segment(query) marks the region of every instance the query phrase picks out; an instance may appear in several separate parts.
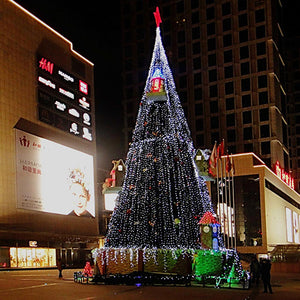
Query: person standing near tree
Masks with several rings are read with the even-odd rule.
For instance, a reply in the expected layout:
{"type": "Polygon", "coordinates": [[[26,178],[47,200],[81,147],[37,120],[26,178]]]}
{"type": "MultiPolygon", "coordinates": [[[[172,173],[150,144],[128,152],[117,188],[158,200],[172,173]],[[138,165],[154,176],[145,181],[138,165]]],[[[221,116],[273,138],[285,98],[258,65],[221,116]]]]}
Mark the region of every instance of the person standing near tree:
{"type": "Polygon", "coordinates": [[[263,259],[261,263],[260,269],[261,273],[262,280],[264,285],[264,293],[267,293],[269,288],[269,293],[271,294],[273,293],[272,290],[270,282],[270,276],[271,264],[269,260],[265,259],[263,259]]]}

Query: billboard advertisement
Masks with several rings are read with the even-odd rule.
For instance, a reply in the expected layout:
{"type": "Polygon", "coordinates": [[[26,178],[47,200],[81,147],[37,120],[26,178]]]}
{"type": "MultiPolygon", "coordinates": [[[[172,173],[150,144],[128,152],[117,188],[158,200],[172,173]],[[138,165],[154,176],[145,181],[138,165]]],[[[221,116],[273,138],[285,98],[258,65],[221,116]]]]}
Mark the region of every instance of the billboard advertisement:
{"type": "Polygon", "coordinates": [[[16,129],[16,159],[17,193],[17,208],[57,214],[78,216],[81,217],[95,217],[94,177],[93,156],[73,149],[40,137],[28,133],[20,130],[16,129]]]}

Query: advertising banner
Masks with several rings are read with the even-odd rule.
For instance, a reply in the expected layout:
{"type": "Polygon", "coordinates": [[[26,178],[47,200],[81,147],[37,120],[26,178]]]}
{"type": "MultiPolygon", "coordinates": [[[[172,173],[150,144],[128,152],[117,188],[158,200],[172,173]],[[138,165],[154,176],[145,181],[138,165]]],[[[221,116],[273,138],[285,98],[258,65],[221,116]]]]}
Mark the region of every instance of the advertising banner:
{"type": "Polygon", "coordinates": [[[16,130],[16,165],[17,187],[17,208],[58,214],[78,216],[95,217],[94,179],[93,156],[87,154],[31,134],[20,130],[16,130]]]}

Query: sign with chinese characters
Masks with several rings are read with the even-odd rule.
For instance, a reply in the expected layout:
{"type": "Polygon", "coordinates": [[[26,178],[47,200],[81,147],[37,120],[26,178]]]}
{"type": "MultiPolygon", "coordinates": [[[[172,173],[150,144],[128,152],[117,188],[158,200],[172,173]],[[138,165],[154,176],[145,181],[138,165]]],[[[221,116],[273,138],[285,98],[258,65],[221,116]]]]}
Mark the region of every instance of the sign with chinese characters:
{"type": "Polygon", "coordinates": [[[278,160],[275,164],[275,174],[290,187],[293,189],[295,188],[294,185],[294,179],[291,175],[291,174],[287,172],[280,166],[279,162],[278,160]]]}
{"type": "Polygon", "coordinates": [[[17,189],[17,208],[57,214],[68,215],[83,217],[95,217],[94,179],[94,171],[93,156],[31,134],[21,130],[16,129],[16,167],[17,189]]]}
{"type": "Polygon", "coordinates": [[[88,83],[64,70],[58,66],[51,60],[46,57],[38,55],[37,60],[37,72],[39,115],[39,120],[74,135],[89,141],[93,141],[93,134],[92,130],[93,124],[93,120],[91,114],[91,102],[89,98],[90,92],[90,88],[88,83]]]}

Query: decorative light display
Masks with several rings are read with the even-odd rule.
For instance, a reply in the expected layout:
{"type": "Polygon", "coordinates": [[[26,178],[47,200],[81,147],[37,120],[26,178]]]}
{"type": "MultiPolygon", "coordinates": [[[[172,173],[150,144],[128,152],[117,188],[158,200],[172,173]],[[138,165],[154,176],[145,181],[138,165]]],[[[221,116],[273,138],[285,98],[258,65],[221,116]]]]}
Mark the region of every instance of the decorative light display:
{"type": "Polygon", "coordinates": [[[228,275],[233,264],[228,262],[233,258],[238,265],[238,257],[234,255],[234,251],[229,252],[224,248],[217,221],[213,217],[214,213],[205,181],[199,174],[196,164],[196,152],[194,148],[187,122],[176,90],[174,81],[161,40],[159,25],[161,21],[158,8],[155,13],[157,27],[154,50],[143,95],[141,100],[135,128],[126,161],[126,172],[122,188],[116,201],[116,205],[112,214],[104,247],[95,252],[101,274],[126,274],[139,271],[148,272],[174,272],[191,276],[193,270],[183,270],[187,266],[192,267],[192,261],[195,270],[201,275],[197,261],[201,255],[205,256],[207,268],[211,274],[218,276],[226,271],[228,275]],[[201,246],[200,229],[199,220],[208,221],[211,227],[213,241],[210,249],[204,250],[201,246]],[[212,270],[217,267],[218,273],[212,270]]]}

